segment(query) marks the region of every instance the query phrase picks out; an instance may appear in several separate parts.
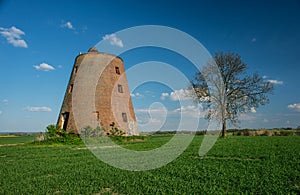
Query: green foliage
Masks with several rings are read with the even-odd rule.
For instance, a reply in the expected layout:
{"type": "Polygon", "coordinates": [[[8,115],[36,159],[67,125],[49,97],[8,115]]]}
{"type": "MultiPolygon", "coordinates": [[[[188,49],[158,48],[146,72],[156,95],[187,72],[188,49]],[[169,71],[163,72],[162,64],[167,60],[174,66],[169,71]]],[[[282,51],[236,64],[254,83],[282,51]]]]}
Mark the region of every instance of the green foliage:
{"type": "Polygon", "coordinates": [[[46,139],[52,139],[58,137],[60,137],[60,132],[62,131],[66,131],[62,129],[58,126],[54,125],[49,125],[45,128],[47,129],[45,135],[46,135],[46,139]]]}
{"type": "Polygon", "coordinates": [[[124,131],[120,130],[119,128],[115,127],[115,123],[113,122],[110,124],[111,128],[109,132],[110,132],[110,135],[115,136],[121,136],[125,134],[124,131]]]}
{"type": "MultiPolygon", "coordinates": [[[[85,150],[83,146],[31,146],[33,145],[0,147],[0,174],[1,194],[300,194],[300,166],[299,162],[300,156],[300,136],[275,136],[271,137],[261,136],[235,136],[219,139],[206,156],[202,157],[198,156],[199,145],[204,137],[197,135],[185,152],[172,162],[163,167],[154,170],[139,172],[121,170],[106,164],[94,156],[89,150],[85,150]]],[[[143,142],[128,142],[124,147],[136,150],[156,148],[170,140],[172,136],[151,136],[143,142]]]]}
{"type": "Polygon", "coordinates": [[[113,141],[117,143],[126,142],[126,143],[129,142],[136,142],[143,141],[148,139],[148,137],[142,136],[117,136],[111,135],[113,136],[109,136],[112,140],[113,141]]]}
{"type": "Polygon", "coordinates": [[[80,135],[86,138],[91,137],[101,137],[106,135],[106,133],[104,129],[100,127],[99,126],[94,129],[92,127],[88,126],[86,127],[82,130],[80,135]]]}
{"type": "Polygon", "coordinates": [[[83,144],[82,139],[72,131],[70,132],[65,131],[67,130],[62,129],[58,126],[54,125],[48,125],[46,129],[45,135],[45,139],[43,140],[38,140],[33,142],[32,144],[36,145],[37,144],[65,144],[69,145],[78,144],[83,144]]]}
{"type": "Polygon", "coordinates": [[[244,129],[240,130],[236,130],[232,131],[232,135],[241,136],[295,136],[297,135],[297,131],[295,130],[282,130],[278,129],[274,130],[263,130],[265,129],[259,130],[247,129],[244,129]]]}
{"type": "Polygon", "coordinates": [[[294,132],[292,131],[283,130],[281,131],[280,132],[280,136],[293,136],[294,134],[294,132]]]}
{"type": "Polygon", "coordinates": [[[234,131],[232,135],[243,136],[256,136],[257,134],[256,130],[246,129],[241,129],[243,130],[238,130],[234,131]]]}
{"type": "Polygon", "coordinates": [[[208,132],[206,130],[190,131],[185,130],[183,131],[157,131],[156,130],[155,135],[168,135],[183,134],[191,134],[200,135],[204,135],[208,132]]]}

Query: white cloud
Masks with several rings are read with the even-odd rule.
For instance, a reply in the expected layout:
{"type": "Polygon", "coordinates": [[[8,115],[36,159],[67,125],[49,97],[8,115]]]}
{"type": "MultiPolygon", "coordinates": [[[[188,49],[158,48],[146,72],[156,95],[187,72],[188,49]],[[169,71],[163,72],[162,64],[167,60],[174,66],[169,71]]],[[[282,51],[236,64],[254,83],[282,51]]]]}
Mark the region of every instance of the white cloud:
{"type": "Polygon", "coordinates": [[[65,24],[67,28],[71,29],[75,29],[74,28],[71,22],[68,22],[65,24]]]}
{"type": "Polygon", "coordinates": [[[136,93],[131,93],[130,96],[133,97],[145,97],[143,95],[138,92],[136,93]]]}
{"type": "Polygon", "coordinates": [[[113,45],[123,48],[124,46],[122,40],[117,37],[116,34],[112,34],[108,35],[108,34],[104,36],[103,39],[104,40],[109,40],[111,45],[113,45]]]}
{"type": "Polygon", "coordinates": [[[146,113],[151,114],[149,113],[154,114],[159,114],[164,113],[169,111],[164,107],[160,107],[162,108],[157,107],[159,108],[152,108],[138,109],[134,112],[139,113],[146,113]]]}
{"type": "Polygon", "coordinates": [[[264,123],[268,123],[270,121],[268,119],[264,119],[263,121],[264,123]]]}
{"type": "MultiPolygon", "coordinates": [[[[195,105],[197,104],[190,104],[189,102],[185,102],[181,106],[174,109],[169,110],[162,104],[156,102],[148,108],[136,109],[136,114],[138,125],[140,131],[146,131],[163,130],[161,129],[168,130],[172,129],[175,130],[180,126],[181,130],[195,129],[199,122],[202,124],[203,120],[206,113],[202,108],[201,104],[195,105]]],[[[205,121],[203,125],[207,126],[205,121]]]]}
{"type": "Polygon", "coordinates": [[[268,80],[267,81],[273,84],[282,85],[283,83],[283,81],[275,80],[270,80],[272,79],[268,80]]]}
{"type": "Polygon", "coordinates": [[[163,121],[163,120],[156,118],[150,118],[149,121],[149,123],[161,124],[163,121]]]}
{"type": "Polygon", "coordinates": [[[163,116],[165,117],[167,115],[168,111],[166,107],[162,104],[159,102],[155,102],[151,104],[149,108],[147,108],[137,109],[136,112],[138,114],[147,114],[151,116],[151,118],[158,118],[156,117],[161,118],[163,116]]]}
{"type": "Polygon", "coordinates": [[[200,105],[202,104],[198,104],[198,106],[194,105],[180,106],[182,107],[173,110],[172,113],[175,114],[181,114],[185,116],[188,116],[192,118],[204,118],[204,117],[206,113],[206,111],[204,111],[202,106],[200,105]]]}
{"type": "Polygon", "coordinates": [[[81,29],[83,33],[87,31],[88,29],[88,28],[85,24],[81,29]]]}
{"type": "Polygon", "coordinates": [[[135,109],[135,112],[138,113],[148,113],[149,111],[149,109],[135,109]]]}
{"type": "Polygon", "coordinates": [[[298,104],[292,104],[288,105],[288,108],[291,109],[295,110],[299,112],[300,112],[300,103],[296,103],[298,104]]]}
{"type": "Polygon", "coordinates": [[[25,110],[31,112],[50,112],[53,110],[51,108],[43,106],[44,107],[26,107],[25,110]]]}
{"type": "Polygon", "coordinates": [[[256,113],[256,111],[254,107],[251,107],[250,111],[253,113],[256,113]]]}
{"type": "Polygon", "coordinates": [[[139,128],[147,131],[152,130],[152,131],[155,130],[161,129],[161,128],[164,124],[167,118],[168,112],[168,111],[164,106],[164,105],[158,102],[155,102],[151,104],[149,108],[137,109],[136,111],[136,115],[138,123],[139,128]]]}
{"type": "Polygon", "coordinates": [[[167,96],[168,98],[169,94],[167,93],[162,93],[160,98],[161,100],[165,100],[167,96]]]}
{"type": "Polygon", "coordinates": [[[36,66],[33,67],[37,70],[46,71],[48,71],[56,69],[52,66],[46,63],[41,63],[40,65],[36,66]]]}
{"type": "Polygon", "coordinates": [[[73,30],[75,30],[75,29],[70,21],[67,22],[61,25],[61,27],[66,28],[73,30]]]}
{"type": "Polygon", "coordinates": [[[152,108],[138,109],[134,111],[138,114],[151,114],[159,117],[161,116],[165,116],[166,114],[173,115],[173,116],[179,114],[189,114],[189,116],[196,117],[203,117],[204,115],[203,107],[202,107],[200,103],[197,107],[197,105],[190,105],[182,106],[171,111],[168,111],[164,106],[160,107],[152,108]]]}
{"type": "Polygon", "coordinates": [[[240,120],[245,121],[252,121],[256,119],[255,117],[247,114],[240,114],[239,117],[240,120]]]}
{"type": "Polygon", "coordinates": [[[25,35],[25,33],[21,30],[17,28],[14,26],[10,27],[12,28],[4,28],[0,27],[0,34],[11,44],[15,47],[20,47],[27,48],[28,46],[26,42],[20,37],[23,35],[25,35]]]}
{"type": "Polygon", "coordinates": [[[169,95],[171,100],[174,101],[180,101],[189,100],[192,98],[188,95],[191,93],[190,90],[182,89],[178,89],[180,90],[176,90],[170,93],[170,95],[169,95]]]}
{"type": "Polygon", "coordinates": [[[197,108],[196,107],[195,105],[190,105],[186,106],[181,106],[181,107],[174,110],[176,112],[180,112],[193,111],[197,108]]]}
{"type": "MultiPolygon", "coordinates": [[[[267,79],[269,80],[265,80],[273,84],[277,85],[281,85],[285,82],[279,80],[273,79],[267,79]]],[[[266,75],[262,76],[263,80],[264,79],[270,78],[266,75]]]]}
{"type": "Polygon", "coordinates": [[[8,104],[9,101],[6,99],[5,99],[1,102],[5,105],[9,105],[8,104]]]}

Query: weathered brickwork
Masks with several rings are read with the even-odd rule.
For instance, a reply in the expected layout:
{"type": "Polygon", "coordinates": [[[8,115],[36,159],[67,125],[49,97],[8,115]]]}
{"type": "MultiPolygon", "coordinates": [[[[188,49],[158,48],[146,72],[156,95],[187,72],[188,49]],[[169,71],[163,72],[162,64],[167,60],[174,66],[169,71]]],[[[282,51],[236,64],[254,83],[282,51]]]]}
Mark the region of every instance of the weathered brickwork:
{"type": "MultiPolygon", "coordinates": [[[[89,121],[97,120],[98,125],[107,130],[110,130],[110,125],[113,121],[117,127],[124,131],[127,135],[138,134],[136,126],[136,119],[132,103],[124,66],[122,59],[116,56],[109,54],[98,52],[96,48],[91,48],[88,53],[78,55],[76,58],[66,92],[58,120],[57,125],[69,131],[74,131],[79,134],[80,132],[78,121],[84,121],[85,124],[89,124],[89,121]],[[78,108],[84,108],[84,105],[81,105],[87,97],[85,95],[79,96],[73,93],[75,89],[78,94],[89,94],[90,90],[94,90],[92,86],[90,86],[89,75],[94,78],[99,77],[98,81],[95,86],[96,86],[95,93],[90,95],[94,95],[94,109],[92,113],[88,113],[80,118],[82,120],[75,119],[73,111],[78,108]],[[97,67],[97,70],[101,69],[102,75],[90,75],[92,74],[98,74],[94,72],[89,72],[89,67],[97,67]],[[80,72],[81,76],[76,77],[80,72]],[[81,77],[86,79],[84,80],[80,80],[81,77]],[[84,68],[80,66],[85,66],[84,68]]],[[[94,126],[94,124],[89,125],[94,126]]]]}

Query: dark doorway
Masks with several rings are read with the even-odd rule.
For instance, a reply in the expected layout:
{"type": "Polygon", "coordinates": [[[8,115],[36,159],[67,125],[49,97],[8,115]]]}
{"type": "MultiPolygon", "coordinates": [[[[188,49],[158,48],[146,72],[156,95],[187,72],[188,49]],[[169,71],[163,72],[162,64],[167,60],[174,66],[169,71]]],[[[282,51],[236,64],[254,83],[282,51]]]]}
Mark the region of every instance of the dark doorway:
{"type": "Polygon", "coordinates": [[[66,113],[62,113],[62,126],[65,131],[67,128],[69,116],[69,112],[64,112],[66,113]]]}

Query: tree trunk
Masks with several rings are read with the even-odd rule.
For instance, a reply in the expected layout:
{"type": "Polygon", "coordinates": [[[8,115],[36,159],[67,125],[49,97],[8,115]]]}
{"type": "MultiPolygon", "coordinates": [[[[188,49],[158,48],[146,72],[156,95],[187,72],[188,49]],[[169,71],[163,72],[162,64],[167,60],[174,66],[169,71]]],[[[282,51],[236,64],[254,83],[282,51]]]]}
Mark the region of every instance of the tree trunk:
{"type": "Polygon", "coordinates": [[[222,129],[222,137],[225,137],[226,135],[226,120],[223,120],[222,129]]]}

